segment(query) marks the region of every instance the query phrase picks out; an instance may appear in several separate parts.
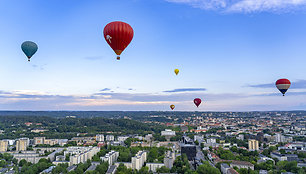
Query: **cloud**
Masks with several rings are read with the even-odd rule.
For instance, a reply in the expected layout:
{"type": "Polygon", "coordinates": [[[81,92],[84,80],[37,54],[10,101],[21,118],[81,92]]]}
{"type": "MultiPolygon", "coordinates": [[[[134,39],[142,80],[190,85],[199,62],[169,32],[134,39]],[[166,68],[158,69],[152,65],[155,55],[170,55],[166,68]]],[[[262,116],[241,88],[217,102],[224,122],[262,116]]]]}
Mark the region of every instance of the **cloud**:
{"type": "Polygon", "coordinates": [[[291,92],[285,97],[280,96],[277,92],[273,93],[252,94],[242,93],[205,93],[198,91],[191,92],[163,93],[164,92],[156,93],[131,93],[101,92],[93,94],[83,95],[60,95],[34,91],[0,91],[0,110],[135,110],[139,111],[148,110],[156,111],[165,110],[169,110],[169,105],[175,104],[176,110],[187,111],[197,110],[199,111],[203,110],[218,111],[236,111],[259,110],[273,110],[281,108],[284,110],[294,109],[306,105],[306,92],[291,92]],[[196,108],[193,102],[193,99],[198,97],[202,99],[202,103],[200,107],[196,108]]]}
{"type": "Polygon", "coordinates": [[[306,7],[306,0],[166,0],[167,2],[186,4],[191,6],[195,8],[199,8],[205,10],[215,10],[223,12],[249,13],[260,12],[286,12],[306,7]]]}
{"type": "Polygon", "coordinates": [[[206,91],[206,89],[204,88],[178,88],[180,89],[167,90],[162,92],[170,93],[181,92],[187,92],[202,91],[206,91]]]}
{"type": "Polygon", "coordinates": [[[101,91],[110,91],[112,89],[108,88],[104,88],[104,89],[99,90],[101,91]]]}
{"type": "MultiPolygon", "coordinates": [[[[291,84],[290,89],[306,89],[306,80],[297,80],[299,81],[291,82],[291,84]]],[[[275,88],[275,83],[267,83],[265,84],[249,85],[245,86],[247,87],[260,88],[275,88]]]]}

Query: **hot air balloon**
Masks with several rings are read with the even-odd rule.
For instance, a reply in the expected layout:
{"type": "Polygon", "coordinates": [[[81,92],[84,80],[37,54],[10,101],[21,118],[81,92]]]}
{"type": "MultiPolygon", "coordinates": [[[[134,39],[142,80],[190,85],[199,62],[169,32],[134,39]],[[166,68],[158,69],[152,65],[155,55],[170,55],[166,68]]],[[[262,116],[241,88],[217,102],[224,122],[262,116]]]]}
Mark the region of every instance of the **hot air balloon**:
{"type": "Polygon", "coordinates": [[[275,84],[278,89],[283,95],[284,96],[289,87],[290,87],[291,83],[288,79],[281,79],[277,80],[275,84]]]}
{"type": "Polygon", "coordinates": [[[175,107],[175,105],[170,105],[170,108],[173,110],[175,107]]]}
{"type": "Polygon", "coordinates": [[[134,33],[133,29],[132,28],[129,24],[119,21],[114,21],[116,22],[112,22],[106,25],[103,32],[104,33],[104,37],[106,41],[114,51],[117,55],[117,60],[120,60],[120,55],[129,44],[132,40],[134,33]]]}
{"type": "Polygon", "coordinates": [[[175,69],[174,71],[177,76],[179,72],[179,69],[175,69]]]}
{"type": "Polygon", "coordinates": [[[31,41],[26,41],[22,43],[21,48],[24,53],[28,58],[28,61],[30,61],[30,58],[37,52],[38,48],[37,44],[31,41]]]}
{"type": "Polygon", "coordinates": [[[201,103],[201,99],[199,98],[195,98],[194,100],[194,104],[198,107],[201,103]]]}

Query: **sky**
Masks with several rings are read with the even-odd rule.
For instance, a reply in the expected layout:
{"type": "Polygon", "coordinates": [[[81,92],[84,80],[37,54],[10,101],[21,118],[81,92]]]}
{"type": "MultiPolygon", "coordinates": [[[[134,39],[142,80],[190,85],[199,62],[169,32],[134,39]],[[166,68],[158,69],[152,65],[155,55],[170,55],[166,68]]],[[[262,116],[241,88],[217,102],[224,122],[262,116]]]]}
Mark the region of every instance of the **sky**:
{"type": "Polygon", "coordinates": [[[306,110],[306,19],[306,0],[111,0],[22,0],[0,0],[0,60],[0,110],[103,110],[144,111],[148,110],[161,111],[169,111],[171,103],[176,106],[175,111],[256,111],[279,110],[306,110]],[[116,56],[103,37],[103,28],[111,21],[121,21],[129,23],[133,27],[134,37],[131,43],[122,54],[120,62],[116,60],[116,56]],[[28,40],[36,42],[39,48],[29,63],[20,48],[23,42],[28,40]],[[287,77],[293,83],[284,98],[275,86],[275,80],[287,77]],[[193,103],[193,98],[202,98],[202,104],[197,108],[193,103]],[[178,75],[173,74],[176,67],[181,71],[178,75]]]}

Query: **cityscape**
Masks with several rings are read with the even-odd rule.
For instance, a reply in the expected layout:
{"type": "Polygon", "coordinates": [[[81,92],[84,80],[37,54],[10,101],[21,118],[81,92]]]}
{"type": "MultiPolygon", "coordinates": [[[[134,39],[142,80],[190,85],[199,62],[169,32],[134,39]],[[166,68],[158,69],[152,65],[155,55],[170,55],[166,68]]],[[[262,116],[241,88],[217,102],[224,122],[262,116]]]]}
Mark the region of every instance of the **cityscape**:
{"type": "Polygon", "coordinates": [[[306,174],[306,20],[306,0],[0,0],[0,174],[306,174]]]}
{"type": "Polygon", "coordinates": [[[236,112],[104,112],[95,112],[96,116],[90,112],[77,112],[73,115],[61,116],[72,112],[62,112],[40,112],[44,116],[24,116],[27,112],[18,112],[20,116],[11,116],[14,112],[0,112],[1,130],[0,150],[2,158],[0,172],[5,173],[67,173],[71,174],[86,173],[105,173],[109,174],[122,173],[186,173],[243,174],[252,173],[256,174],[281,173],[305,173],[306,165],[306,111],[236,112]],[[106,127],[102,124],[98,126],[91,123],[93,119],[98,125],[101,120],[117,126],[106,127]],[[65,130],[66,125],[80,128],[76,129],[65,130]],[[142,121],[135,121],[140,117],[142,121]],[[136,130],[134,126],[140,127],[136,130]],[[59,116],[53,116],[57,113],[59,116]],[[83,115],[92,115],[87,117],[83,115]]]}

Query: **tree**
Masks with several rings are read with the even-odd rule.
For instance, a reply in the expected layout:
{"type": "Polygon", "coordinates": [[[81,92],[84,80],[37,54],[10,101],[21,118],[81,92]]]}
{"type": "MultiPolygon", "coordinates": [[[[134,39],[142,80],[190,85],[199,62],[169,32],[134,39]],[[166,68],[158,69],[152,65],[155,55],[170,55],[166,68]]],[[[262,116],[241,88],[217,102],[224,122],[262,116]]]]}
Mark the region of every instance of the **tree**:
{"type": "Polygon", "coordinates": [[[146,166],[145,166],[141,168],[138,173],[143,174],[149,174],[149,168],[146,166]]]}
{"type": "Polygon", "coordinates": [[[156,172],[159,173],[170,173],[170,169],[164,166],[162,166],[162,167],[157,169],[156,172]]]}
{"type": "Polygon", "coordinates": [[[204,161],[204,163],[198,167],[196,171],[197,171],[198,174],[221,174],[221,171],[220,173],[219,169],[213,167],[206,161],[204,161]]]}
{"type": "Polygon", "coordinates": [[[99,173],[106,173],[106,172],[108,168],[108,163],[106,162],[104,162],[102,163],[96,167],[95,171],[97,171],[99,173]]]}
{"type": "Polygon", "coordinates": [[[19,166],[22,167],[26,164],[27,164],[27,161],[24,159],[23,159],[19,161],[19,166]]]}

